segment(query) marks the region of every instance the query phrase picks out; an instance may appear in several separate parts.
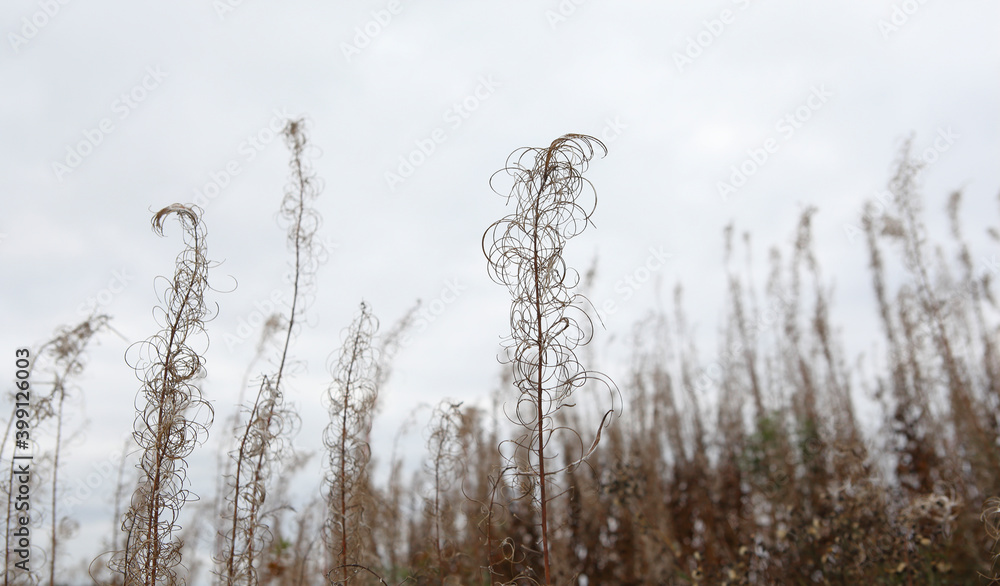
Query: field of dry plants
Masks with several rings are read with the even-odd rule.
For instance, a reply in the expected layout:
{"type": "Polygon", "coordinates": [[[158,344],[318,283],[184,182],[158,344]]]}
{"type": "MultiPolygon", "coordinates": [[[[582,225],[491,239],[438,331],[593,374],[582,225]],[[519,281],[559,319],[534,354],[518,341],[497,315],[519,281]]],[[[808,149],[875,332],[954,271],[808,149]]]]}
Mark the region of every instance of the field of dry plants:
{"type": "MultiPolygon", "coordinates": [[[[591,362],[604,330],[586,296],[597,270],[569,266],[562,251],[590,225],[600,189],[583,176],[607,151],[593,136],[567,134],[545,147],[516,149],[493,178],[498,219],[483,235],[484,269],[510,293],[509,332],[478,332],[505,336],[506,355],[490,410],[445,400],[425,423],[428,460],[414,464],[395,454],[379,454],[392,470],[383,483],[370,475],[370,442],[380,393],[415,314],[384,325],[362,300],[330,362],[328,388],[312,390],[330,416],[322,438],[307,438],[324,462],[324,486],[305,503],[289,497],[306,458],[291,447],[300,417],[285,399],[298,338],[317,292],[317,197],[328,197],[313,171],[305,123],[289,120],[283,134],[290,153],[290,178],[283,198],[274,197],[292,266],[288,311],[270,316],[259,331],[258,356],[273,353],[274,370],[249,364],[239,412],[215,412],[201,385],[216,306],[205,301],[212,269],[211,230],[196,206],[175,203],[154,212],[152,230],[177,242],[175,265],[162,258],[166,282],[154,314],[161,329],[131,346],[122,368],[134,368],[139,381],[132,444],[117,473],[114,519],[106,536],[94,536],[90,575],[97,584],[347,585],[932,584],[992,584],[1000,525],[1000,314],[994,281],[998,269],[971,258],[959,221],[960,191],[946,199],[953,239],[936,243],[926,236],[919,161],[905,145],[887,182],[892,205],[868,208],[862,229],[881,336],[871,344],[879,351],[863,363],[845,355],[831,307],[831,289],[814,254],[811,207],[786,232],[795,236],[792,250],[772,249],[763,290],[755,286],[749,239],[731,226],[724,233],[729,293],[715,353],[691,343],[683,288],[676,285],[671,310],[653,311],[633,327],[629,376],[612,381],[591,362]],[[229,442],[218,455],[218,479],[189,479],[188,461],[212,433],[229,442]],[[195,517],[214,520],[214,538],[203,536],[195,517]],[[879,425],[864,425],[860,410],[877,411],[879,425]]],[[[86,366],[88,343],[115,332],[111,316],[96,314],[30,351],[30,408],[7,421],[0,451],[10,472],[2,490],[7,502],[5,584],[57,584],[61,538],[75,522],[60,511],[61,462],[67,391],[86,366]],[[14,444],[23,430],[48,438],[45,451],[35,452],[30,476],[17,474],[14,444]],[[31,493],[30,551],[19,553],[19,495],[31,493]]],[[[16,388],[5,395],[15,414],[16,388]]]]}

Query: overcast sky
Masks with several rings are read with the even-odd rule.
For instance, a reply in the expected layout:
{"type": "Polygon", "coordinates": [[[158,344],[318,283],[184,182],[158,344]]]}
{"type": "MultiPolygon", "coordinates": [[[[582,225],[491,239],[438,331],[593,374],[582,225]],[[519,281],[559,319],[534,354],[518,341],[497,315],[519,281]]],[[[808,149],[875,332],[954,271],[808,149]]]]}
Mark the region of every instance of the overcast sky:
{"type": "MultiPolygon", "coordinates": [[[[776,0],[687,3],[622,1],[473,2],[181,0],[161,4],[6,0],[0,21],[0,192],[4,209],[0,217],[0,335],[7,355],[0,372],[11,372],[14,348],[45,341],[61,325],[79,323],[94,306],[113,316],[113,326],[129,340],[101,335],[78,386],[71,428],[90,422],[66,462],[66,490],[121,450],[121,438],[130,431],[138,382],[122,358],[127,345],[156,333],[154,277],[170,276],[183,240],[174,221],[161,239],[150,231],[151,212],[171,203],[198,203],[204,210],[209,259],[221,262],[211,273],[219,315],[210,325],[205,394],[217,409],[216,438],[234,404],[259,331],[240,341],[241,324],[254,324],[272,296],[287,299],[288,250],[275,216],[288,175],[288,152],[275,132],[288,117],[305,117],[316,155],[311,164],[325,185],[316,205],[324,219],[319,235],[330,255],[318,274],[315,299],[292,353],[301,363],[287,395],[306,415],[296,446],[318,451],[327,362],[363,298],[387,329],[419,298],[429,310],[396,361],[373,434],[375,458],[387,459],[393,433],[416,407],[451,397],[485,402],[499,379],[498,342],[507,332],[508,293],[488,278],[480,240],[488,225],[510,211],[487,183],[515,147],[545,145],[568,132],[596,135],[609,149],[586,173],[599,193],[594,228],[568,244],[567,259],[582,272],[599,254],[598,277],[591,294],[607,329],[597,333],[599,367],[624,382],[627,365],[614,360],[634,323],[681,281],[706,354],[723,308],[722,227],[751,232],[761,267],[770,246],[788,248],[801,210],[816,205],[814,229],[823,276],[835,287],[833,319],[843,329],[850,357],[870,348],[875,319],[863,239],[851,237],[864,201],[884,188],[902,140],[909,135],[929,163],[923,186],[932,227],[944,235],[941,218],[947,192],[960,187],[966,195],[963,211],[977,260],[997,254],[979,234],[996,220],[1000,176],[998,3],[984,0],[808,3],[776,0]]],[[[70,555],[90,558],[110,527],[110,480],[72,512],[83,525],[70,555]]],[[[192,472],[192,491],[210,497],[214,470],[200,461],[192,472]]]]}

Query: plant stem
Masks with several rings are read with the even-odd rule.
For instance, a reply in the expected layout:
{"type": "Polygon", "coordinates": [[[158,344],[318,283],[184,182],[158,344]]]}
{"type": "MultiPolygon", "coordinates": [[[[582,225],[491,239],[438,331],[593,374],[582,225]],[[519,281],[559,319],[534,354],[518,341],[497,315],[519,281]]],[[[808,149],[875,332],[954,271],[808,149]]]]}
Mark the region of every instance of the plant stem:
{"type": "Polygon", "coordinates": [[[538,355],[537,386],[536,404],[538,424],[538,451],[540,496],[541,534],[544,572],[546,585],[551,584],[547,525],[546,479],[544,449],[544,416],[543,403],[544,397],[543,380],[544,358],[544,341],[541,297],[542,293],[540,278],[538,233],[539,229],[539,204],[548,176],[547,168],[534,203],[534,212],[532,238],[533,242],[533,266],[537,336],[536,344],[538,355]]]}

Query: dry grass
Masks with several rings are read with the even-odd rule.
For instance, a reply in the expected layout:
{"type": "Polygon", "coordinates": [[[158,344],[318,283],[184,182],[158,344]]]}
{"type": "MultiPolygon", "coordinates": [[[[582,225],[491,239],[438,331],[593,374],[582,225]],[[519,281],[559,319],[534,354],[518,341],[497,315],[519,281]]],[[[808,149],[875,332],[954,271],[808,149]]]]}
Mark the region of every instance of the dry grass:
{"type": "MultiPolygon", "coordinates": [[[[692,342],[680,285],[671,311],[649,312],[630,337],[632,361],[620,382],[625,411],[612,427],[605,409],[589,412],[569,405],[615,387],[582,366],[574,353],[593,330],[576,292],[581,278],[561,260],[564,244],[588,225],[597,199],[581,172],[603,146],[590,136],[566,135],[545,148],[517,150],[507,164],[516,211],[493,225],[483,239],[492,277],[512,292],[510,359],[489,409],[446,403],[433,413],[426,431],[429,456],[422,468],[389,455],[390,478],[380,485],[370,478],[368,436],[377,425],[377,391],[386,383],[412,311],[379,339],[371,310],[364,304],[331,365],[324,485],[305,503],[288,503],[287,490],[309,458],[282,449],[297,415],[280,400],[288,378],[283,366],[312,287],[318,218],[307,204],[319,189],[306,164],[301,122],[285,132],[292,155],[292,184],[281,207],[288,229],[295,303],[288,315],[272,318],[261,339],[285,337],[276,371],[260,375],[256,400],[232,419],[228,496],[206,504],[205,510],[229,511],[218,541],[215,577],[220,584],[469,584],[793,584],[1000,584],[994,556],[1000,536],[1000,353],[997,342],[1000,320],[993,274],[976,265],[959,223],[961,194],[948,198],[951,241],[935,242],[924,228],[919,164],[904,148],[891,178],[892,210],[865,215],[864,234],[880,332],[876,354],[853,363],[839,340],[832,290],[813,247],[813,208],[803,211],[790,249],[771,251],[762,288],[754,278],[749,236],[725,230],[727,298],[718,351],[703,358],[692,342]],[[880,426],[862,425],[860,410],[879,410],[880,426]],[[423,469],[408,479],[405,469],[423,469]]],[[[197,385],[203,366],[206,277],[204,230],[197,210],[174,204],[153,217],[158,233],[167,217],[179,218],[187,239],[158,311],[165,329],[128,354],[143,383],[134,433],[142,458],[111,566],[118,576],[94,575],[100,584],[178,584],[198,542],[178,538],[178,513],[191,496],[184,482],[186,459],[207,430],[209,412],[197,385]]],[[[32,502],[49,515],[50,585],[58,571],[61,413],[69,379],[80,371],[85,343],[108,322],[98,315],[38,350],[56,380],[35,422],[58,438],[49,453],[39,455],[33,486],[54,498],[32,502]]],[[[8,550],[5,584],[40,583],[43,572],[15,573],[8,550]]],[[[600,274],[591,267],[581,289],[600,274]]],[[[131,482],[122,469],[119,486],[131,482]]]]}

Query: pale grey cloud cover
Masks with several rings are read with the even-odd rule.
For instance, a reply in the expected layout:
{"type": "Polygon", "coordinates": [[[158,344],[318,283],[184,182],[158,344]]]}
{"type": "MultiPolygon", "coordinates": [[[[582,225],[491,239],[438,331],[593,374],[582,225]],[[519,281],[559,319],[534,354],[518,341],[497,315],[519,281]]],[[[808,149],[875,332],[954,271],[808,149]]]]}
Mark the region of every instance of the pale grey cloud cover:
{"type": "MultiPolygon", "coordinates": [[[[863,242],[849,237],[865,201],[884,186],[901,140],[912,133],[918,150],[936,156],[925,177],[931,228],[943,235],[942,209],[949,190],[965,189],[965,215],[977,258],[997,254],[979,234],[996,219],[1000,169],[997,4],[983,0],[809,3],[773,0],[699,3],[586,1],[270,3],[254,0],[181,1],[164,4],[9,0],[0,18],[0,142],[2,347],[9,354],[0,372],[11,372],[14,348],[44,341],[57,326],[76,322],[94,304],[114,316],[114,326],[133,342],[153,333],[154,277],[170,274],[181,241],[176,226],[161,240],[149,231],[150,211],[176,201],[202,204],[211,259],[224,262],[212,273],[217,292],[205,390],[218,412],[215,438],[232,407],[255,341],[231,343],[243,323],[284,290],[289,254],[275,216],[287,175],[288,152],[274,132],[285,116],[306,116],[317,155],[312,164],[326,186],[317,203],[329,259],[320,269],[308,323],[292,351],[302,363],[289,396],[306,414],[296,445],[317,451],[326,360],[364,298],[387,328],[419,298],[433,308],[398,357],[373,437],[375,455],[385,458],[393,432],[417,406],[447,397],[485,401],[499,376],[496,355],[508,314],[506,291],[488,280],[479,241],[486,226],[507,212],[503,198],[491,194],[487,180],[517,146],[542,146],[568,131],[604,138],[610,154],[592,164],[588,176],[598,189],[597,227],[569,244],[568,257],[582,271],[596,252],[601,260],[592,300],[614,306],[598,336],[600,367],[624,381],[624,342],[633,323],[679,280],[707,352],[724,297],[721,228],[731,221],[754,236],[759,260],[769,246],[789,243],[800,211],[813,204],[818,254],[826,277],[836,284],[834,320],[843,326],[850,356],[868,349],[874,318],[863,242]]],[[[85,440],[72,445],[64,476],[68,487],[105,461],[131,427],[136,380],[121,358],[128,342],[106,335],[91,352],[73,424],[89,421],[85,440]]],[[[111,528],[108,489],[74,511],[82,525],[64,560],[66,568],[96,553],[91,546],[111,528]]],[[[214,442],[192,468],[193,492],[211,495],[214,442]]],[[[302,482],[310,491],[315,471],[302,482]]]]}

